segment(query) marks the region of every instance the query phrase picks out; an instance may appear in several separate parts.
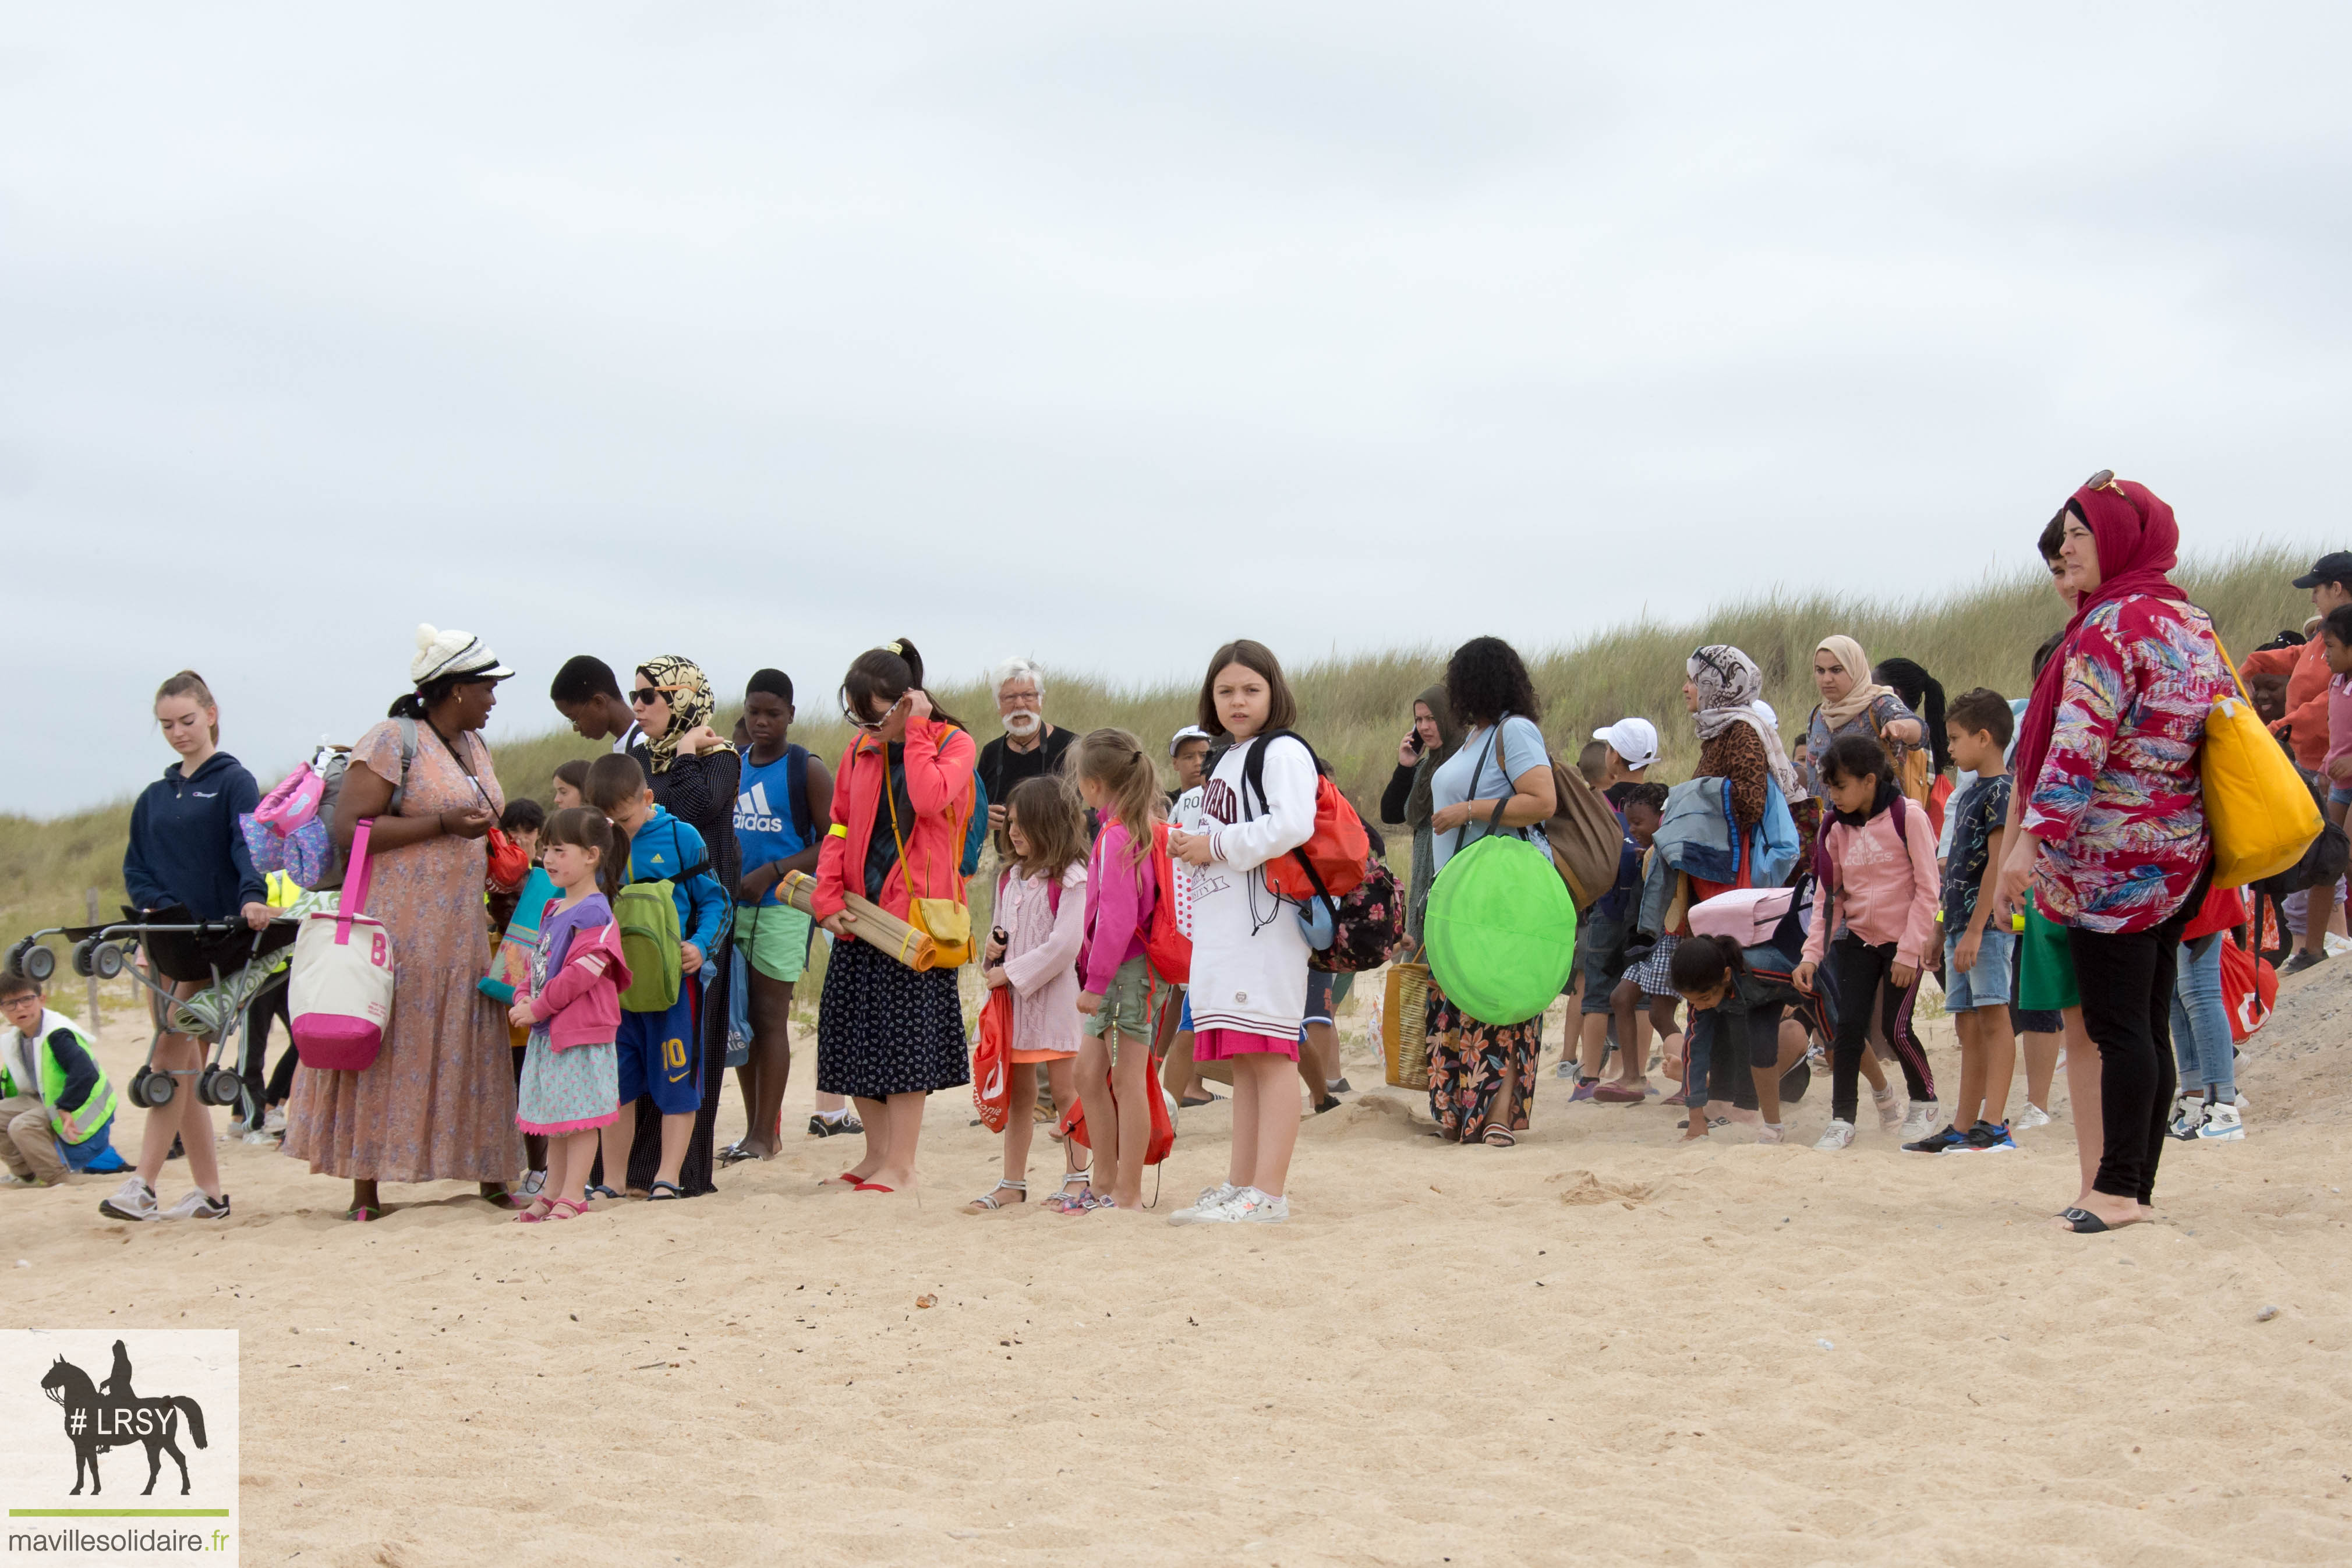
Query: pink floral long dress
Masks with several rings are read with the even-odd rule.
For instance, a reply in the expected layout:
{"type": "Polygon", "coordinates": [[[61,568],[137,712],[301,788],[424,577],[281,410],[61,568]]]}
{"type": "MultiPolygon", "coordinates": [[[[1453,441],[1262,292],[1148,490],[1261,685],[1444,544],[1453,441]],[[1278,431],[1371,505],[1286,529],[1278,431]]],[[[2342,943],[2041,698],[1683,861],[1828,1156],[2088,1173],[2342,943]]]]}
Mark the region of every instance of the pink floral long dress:
{"type": "MultiPolygon", "coordinates": [[[[312,1171],[348,1179],[410,1183],[441,1180],[509,1182],[521,1167],[511,1052],[503,1010],[477,988],[489,958],[485,910],[487,841],[444,835],[374,856],[366,912],[385,924],[393,942],[396,989],[390,1027],[376,1061],[363,1072],[300,1068],[294,1080],[284,1152],[309,1161],[312,1171]]],[[[481,805],[473,784],[428,725],[419,724],[400,816],[423,817],[481,805]]],[[[402,770],[398,724],[389,720],[366,732],[350,760],[397,783],[402,770]]],[[[505,805],[487,745],[470,731],[460,736],[493,812],[505,805]]]]}

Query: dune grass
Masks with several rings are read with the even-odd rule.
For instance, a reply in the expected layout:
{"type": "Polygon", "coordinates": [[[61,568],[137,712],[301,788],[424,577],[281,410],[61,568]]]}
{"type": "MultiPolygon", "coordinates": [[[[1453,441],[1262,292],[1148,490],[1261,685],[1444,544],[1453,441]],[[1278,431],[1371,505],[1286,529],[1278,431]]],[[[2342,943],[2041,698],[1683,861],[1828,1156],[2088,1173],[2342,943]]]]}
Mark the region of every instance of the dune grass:
{"type": "MultiPolygon", "coordinates": [[[[1797,736],[1815,701],[1810,680],[1811,653],[1822,635],[1839,631],[1856,638],[1874,660],[1906,655],[1927,666],[1953,695],[1977,685],[2022,695],[2032,650],[2064,622],[2063,608],[2038,569],[1943,594],[1895,601],[1771,591],[1689,622],[1622,625],[1550,650],[1525,650],[1545,709],[1542,724],[1558,754],[1572,759],[1594,729],[1631,714],[1651,717],[1662,732],[1662,777],[1681,778],[1697,752],[1680,695],[1686,654],[1702,642],[1732,642],[1758,661],[1785,735],[1797,736]]],[[[1414,695],[1441,677],[1446,651],[1431,645],[1312,662],[1291,670],[1306,734],[1370,816],[1394,762],[1414,695]]],[[[0,814],[0,937],[82,918],[86,888],[97,888],[108,914],[120,904],[128,800],[47,821],[0,814]]],[[[2289,585],[2313,557],[2309,549],[2267,545],[2185,565],[2177,579],[2214,617],[2236,655],[2309,616],[2308,598],[2289,585]]],[[[1049,674],[1045,708],[1054,723],[1074,728],[1124,727],[1161,755],[1173,730],[1194,720],[1198,689],[1190,679],[1126,687],[1080,676],[1049,674]]],[[[502,747],[496,763],[507,793],[546,799],[553,768],[567,758],[593,756],[603,746],[559,730],[502,747]]],[[[827,758],[839,755],[848,734],[834,713],[829,682],[809,676],[794,738],[827,758]]],[[[983,740],[997,733],[992,696],[973,684],[935,691],[941,706],[970,722],[983,740]]],[[[719,716],[722,729],[734,722],[732,706],[719,716]]]]}

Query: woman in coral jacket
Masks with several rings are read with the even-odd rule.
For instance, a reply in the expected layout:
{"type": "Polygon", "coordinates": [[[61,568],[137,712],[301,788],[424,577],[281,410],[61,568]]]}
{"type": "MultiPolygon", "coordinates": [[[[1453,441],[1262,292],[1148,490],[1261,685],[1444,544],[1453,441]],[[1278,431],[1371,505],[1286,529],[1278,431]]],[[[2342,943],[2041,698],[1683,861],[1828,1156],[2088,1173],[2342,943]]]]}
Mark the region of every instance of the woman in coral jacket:
{"type": "Polygon", "coordinates": [[[866,1130],[866,1156],[836,1180],[861,1192],[890,1192],[911,1187],[925,1096],[969,1082],[968,1050],[955,967],[915,971],[892,955],[855,938],[843,917],[845,896],[855,892],[899,919],[919,925],[914,899],[965,904],[961,869],[966,832],[974,806],[975,743],[959,720],[934,707],[922,688],[923,664],[913,643],[902,639],[857,656],[840,691],[845,718],[858,734],[838,767],[830,828],[820,851],[813,914],[835,939],[824,981],[819,1011],[818,1090],[854,1098],[866,1130]]]}

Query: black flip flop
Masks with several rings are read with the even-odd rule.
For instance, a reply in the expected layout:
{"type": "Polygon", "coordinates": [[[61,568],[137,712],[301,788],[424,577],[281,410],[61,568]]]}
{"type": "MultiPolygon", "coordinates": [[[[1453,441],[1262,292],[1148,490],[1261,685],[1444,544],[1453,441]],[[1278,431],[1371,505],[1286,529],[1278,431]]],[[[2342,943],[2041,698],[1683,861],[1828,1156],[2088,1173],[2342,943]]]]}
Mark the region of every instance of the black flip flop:
{"type": "Polygon", "coordinates": [[[2114,1228],[2094,1213],[2078,1207],[2069,1207],[2062,1212],[2058,1218],[2066,1222],[2066,1228],[2074,1234],[2095,1234],[2106,1232],[2114,1228]]]}
{"type": "Polygon", "coordinates": [[[656,1179],[648,1189],[648,1201],[667,1201],[683,1199],[686,1196],[678,1186],[669,1182],[656,1179]]]}

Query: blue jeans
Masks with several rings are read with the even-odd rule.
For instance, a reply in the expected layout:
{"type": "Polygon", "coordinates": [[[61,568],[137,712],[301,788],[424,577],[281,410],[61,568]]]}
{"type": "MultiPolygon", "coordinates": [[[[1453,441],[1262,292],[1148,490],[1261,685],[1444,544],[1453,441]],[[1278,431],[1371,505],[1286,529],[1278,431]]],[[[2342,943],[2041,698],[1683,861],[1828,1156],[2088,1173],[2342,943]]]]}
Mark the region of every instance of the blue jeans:
{"type": "Polygon", "coordinates": [[[2177,979],[2171,1007],[2171,1030],[2181,1084],[2214,1086],[2221,1096],[2234,1096],[2233,1041],[2221,980],[2222,933],[2213,932],[2179,947],[2177,979]]]}

